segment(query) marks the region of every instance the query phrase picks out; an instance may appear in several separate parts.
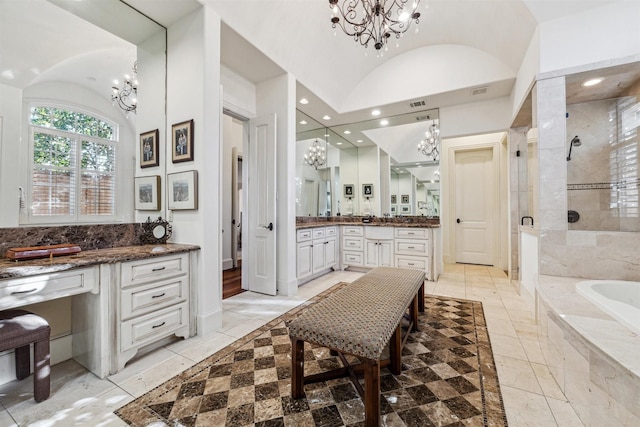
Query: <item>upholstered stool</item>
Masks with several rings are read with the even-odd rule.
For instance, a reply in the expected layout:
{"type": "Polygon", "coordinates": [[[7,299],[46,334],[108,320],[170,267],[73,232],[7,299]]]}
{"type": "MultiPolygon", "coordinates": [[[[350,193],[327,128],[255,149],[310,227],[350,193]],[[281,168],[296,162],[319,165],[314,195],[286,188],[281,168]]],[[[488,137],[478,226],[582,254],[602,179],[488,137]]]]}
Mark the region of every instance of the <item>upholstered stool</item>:
{"type": "Polygon", "coordinates": [[[19,380],[27,377],[30,373],[30,344],[34,343],[34,398],[37,403],[48,398],[50,394],[50,351],[49,347],[50,333],[50,327],[47,321],[41,317],[24,310],[7,310],[0,312],[0,351],[15,349],[16,375],[19,380]]]}

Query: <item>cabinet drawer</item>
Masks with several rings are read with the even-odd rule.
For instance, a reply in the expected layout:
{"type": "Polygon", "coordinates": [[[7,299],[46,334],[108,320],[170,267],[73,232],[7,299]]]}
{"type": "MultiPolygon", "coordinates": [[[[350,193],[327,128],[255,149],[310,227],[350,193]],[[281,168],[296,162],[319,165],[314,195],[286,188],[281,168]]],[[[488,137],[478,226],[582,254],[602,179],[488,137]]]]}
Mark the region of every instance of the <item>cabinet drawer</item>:
{"type": "Polygon", "coordinates": [[[16,279],[12,279],[0,281],[0,309],[5,309],[38,302],[51,299],[87,292],[98,290],[98,267],[68,271],[68,272],[46,274],[16,279]]]}
{"type": "Polygon", "coordinates": [[[345,236],[343,239],[343,250],[358,251],[362,251],[363,249],[363,238],[359,237],[353,237],[345,236]]]}
{"type": "Polygon", "coordinates": [[[346,236],[362,236],[364,235],[363,228],[362,226],[343,226],[343,235],[346,236]]]}
{"type": "Polygon", "coordinates": [[[302,242],[307,241],[312,239],[312,229],[300,229],[302,230],[297,230],[297,242],[302,242]]]}
{"type": "Polygon", "coordinates": [[[423,228],[395,228],[395,238],[403,238],[428,239],[429,234],[429,229],[423,228]]]}
{"type": "Polygon", "coordinates": [[[325,236],[327,237],[336,236],[337,234],[337,227],[333,226],[331,227],[326,227],[325,230],[325,236]]]}
{"type": "Polygon", "coordinates": [[[182,276],[174,279],[170,279],[157,283],[153,283],[123,290],[121,294],[121,320],[125,320],[131,317],[148,313],[187,300],[188,280],[186,276],[182,276]]]}
{"type": "Polygon", "coordinates": [[[398,239],[395,239],[395,252],[397,253],[420,256],[428,256],[428,245],[429,241],[427,240],[398,239]]]}
{"type": "Polygon", "coordinates": [[[325,236],[325,231],[324,227],[319,227],[321,228],[316,228],[312,229],[312,231],[313,239],[324,238],[325,236]]]}
{"type": "Polygon", "coordinates": [[[343,252],[343,264],[347,265],[356,266],[363,266],[363,253],[361,252],[351,252],[345,251],[347,252],[343,252]]]}
{"type": "Polygon", "coordinates": [[[188,325],[188,303],[185,302],[156,312],[129,320],[121,323],[121,351],[125,351],[135,347],[140,347],[172,334],[177,330],[188,325]]]}
{"type": "Polygon", "coordinates": [[[395,266],[401,268],[410,268],[423,270],[428,272],[429,268],[429,258],[422,257],[400,256],[395,256],[395,266]]]}
{"type": "Polygon", "coordinates": [[[188,273],[189,265],[188,253],[170,256],[127,262],[122,264],[121,285],[123,288],[130,286],[177,276],[188,273]]]}

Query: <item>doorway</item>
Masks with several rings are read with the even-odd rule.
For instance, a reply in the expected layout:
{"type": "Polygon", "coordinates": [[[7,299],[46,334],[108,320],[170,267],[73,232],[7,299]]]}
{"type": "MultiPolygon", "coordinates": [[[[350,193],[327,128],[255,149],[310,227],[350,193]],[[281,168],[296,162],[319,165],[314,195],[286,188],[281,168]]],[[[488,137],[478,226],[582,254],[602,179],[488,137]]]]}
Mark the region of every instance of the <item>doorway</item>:
{"type": "Polygon", "coordinates": [[[495,210],[496,190],[495,185],[494,148],[483,148],[481,149],[456,151],[454,161],[455,221],[453,225],[455,232],[455,262],[460,263],[494,265],[495,261],[495,220],[498,214],[495,210]]]}
{"type": "Polygon", "coordinates": [[[223,170],[222,184],[223,192],[223,202],[221,206],[223,222],[223,249],[222,298],[225,299],[238,294],[244,292],[242,274],[242,257],[243,249],[242,245],[243,207],[243,184],[242,149],[247,131],[248,121],[225,111],[223,117],[223,157],[221,166],[223,170]]]}

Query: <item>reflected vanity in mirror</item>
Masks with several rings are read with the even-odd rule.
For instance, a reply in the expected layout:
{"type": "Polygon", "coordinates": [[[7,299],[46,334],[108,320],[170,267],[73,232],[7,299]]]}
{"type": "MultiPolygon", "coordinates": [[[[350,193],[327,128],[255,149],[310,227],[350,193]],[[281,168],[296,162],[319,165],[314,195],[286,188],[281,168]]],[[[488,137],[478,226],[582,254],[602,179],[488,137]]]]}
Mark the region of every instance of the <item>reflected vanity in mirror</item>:
{"type": "Polygon", "coordinates": [[[421,153],[417,148],[418,144],[425,139],[425,135],[434,124],[438,124],[438,109],[396,115],[385,118],[342,124],[326,127],[303,112],[297,110],[296,189],[296,216],[377,216],[381,217],[413,215],[439,217],[439,160],[421,153]],[[325,156],[323,164],[307,162],[312,158],[317,146],[321,146],[325,156]],[[372,195],[364,194],[366,184],[375,190],[372,195]]]}

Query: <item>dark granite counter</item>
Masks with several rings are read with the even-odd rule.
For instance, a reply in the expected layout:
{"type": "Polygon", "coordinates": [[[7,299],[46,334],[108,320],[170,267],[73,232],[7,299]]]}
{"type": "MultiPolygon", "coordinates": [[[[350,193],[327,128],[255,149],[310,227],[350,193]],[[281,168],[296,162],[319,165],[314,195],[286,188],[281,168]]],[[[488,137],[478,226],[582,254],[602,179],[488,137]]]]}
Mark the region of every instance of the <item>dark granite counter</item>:
{"type": "Polygon", "coordinates": [[[171,254],[186,252],[201,249],[197,245],[177,244],[169,243],[167,244],[127,246],[82,251],[76,255],[31,260],[15,261],[6,258],[0,259],[0,279],[10,279],[64,271],[103,264],[108,264],[149,258],[171,254]]]}
{"type": "Polygon", "coordinates": [[[383,226],[392,227],[415,228],[440,228],[440,223],[439,218],[429,218],[421,216],[385,217],[375,217],[369,218],[370,222],[363,222],[363,217],[353,217],[342,216],[338,217],[296,217],[296,229],[312,228],[324,226],[345,225],[383,226]]]}

